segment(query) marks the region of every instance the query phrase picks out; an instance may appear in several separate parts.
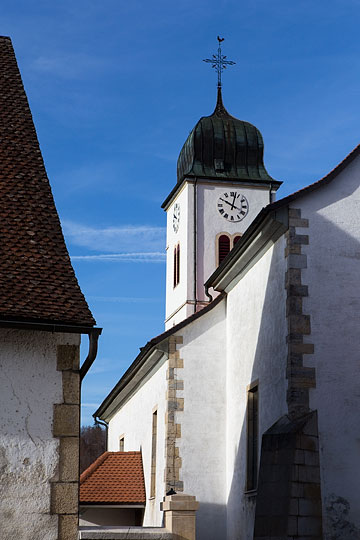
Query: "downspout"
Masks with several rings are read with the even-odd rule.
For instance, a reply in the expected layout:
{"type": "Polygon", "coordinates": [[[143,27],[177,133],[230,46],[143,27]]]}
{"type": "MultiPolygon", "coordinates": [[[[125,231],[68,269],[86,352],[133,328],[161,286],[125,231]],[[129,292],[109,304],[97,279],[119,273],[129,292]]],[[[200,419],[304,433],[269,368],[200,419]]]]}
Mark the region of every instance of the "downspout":
{"type": "Polygon", "coordinates": [[[193,267],[194,275],[194,313],[196,313],[197,303],[197,177],[195,177],[194,186],[194,205],[193,209],[194,223],[193,230],[194,228],[193,246],[194,244],[194,263],[193,267]]]}
{"type": "Polygon", "coordinates": [[[270,181],[269,194],[269,202],[271,205],[272,201],[272,184],[270,181]]]}
{"type": "Polygon", "coordinates": [[[88,354],[80,369],[80,380],[81,382],[90,368],[96,357],[98,348],[98,338],[101,333],[102,329],[98,328],[94,328],[88,333],[89,339],[89,349],[88,354]]]}
{"type": "Polygon", "coordinates": [[[205,289],[205,295],[209,298],[209,302],[212,302],[213,298],[211,294],[209,292],[209,286],[206,286],[205,289]]]}
{"type": "Polygon", "coordinates": [[[100,425],[105,427],[106,443],[105,447],[105,451],[109,450],[108,449],[108,428],[109,426],[107,422],[99,420],[98,417],[94,417],[94,421],[95,425],[100,425]]]}

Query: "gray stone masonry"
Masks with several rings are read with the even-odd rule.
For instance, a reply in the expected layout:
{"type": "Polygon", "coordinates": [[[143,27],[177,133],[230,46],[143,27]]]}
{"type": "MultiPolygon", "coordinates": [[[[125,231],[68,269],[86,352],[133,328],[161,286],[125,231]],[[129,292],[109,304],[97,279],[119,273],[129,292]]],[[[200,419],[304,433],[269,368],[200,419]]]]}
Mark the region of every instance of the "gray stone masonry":
{"type": "Polygon", "coordinates": [[[259,476],[254,534],[254,540],[322,540],[322,513],[320,479],[319,446],[318,439],[317,414],[315,410],[293,421],[287,416],[282,418],[263,435],[259,476]]]}

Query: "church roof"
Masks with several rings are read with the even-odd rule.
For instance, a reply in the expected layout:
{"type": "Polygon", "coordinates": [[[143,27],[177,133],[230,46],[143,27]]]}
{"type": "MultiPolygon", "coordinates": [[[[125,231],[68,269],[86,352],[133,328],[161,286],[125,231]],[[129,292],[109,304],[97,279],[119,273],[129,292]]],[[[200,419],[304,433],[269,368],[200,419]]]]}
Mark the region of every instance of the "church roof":
{"type": "Polygon", "coordinates": [[[145,505],[146,499],[145,487],[141,452],[105,452],[80,475],[80,504],[138,504],[145,505]]]}
{"type": "Polygon", "coordinates": [[[264,166],[263,159],[264,146],[261,133],[254,125],[231,116],[224,106],[222,99],[221,88],[218,88],[218,95],[215,109],[212,114],[201,118],[190,133],[179,155],[177,166],[177,180],[179,184],[185,177],[198,177],[215,178],[219,180],[235,180],[256,182],[277,183],[267,172],[264,166]]]}
{"type": "Polygon", "coordinates": [[[31,113],[17,64],[10,38],[0,36],[0,213],[1,217],[0,288],[0,319],[41,322],[58,322],[78,325],[93,326],[95,322],[78,284],[65,243],[40,149],[31,113]]]}

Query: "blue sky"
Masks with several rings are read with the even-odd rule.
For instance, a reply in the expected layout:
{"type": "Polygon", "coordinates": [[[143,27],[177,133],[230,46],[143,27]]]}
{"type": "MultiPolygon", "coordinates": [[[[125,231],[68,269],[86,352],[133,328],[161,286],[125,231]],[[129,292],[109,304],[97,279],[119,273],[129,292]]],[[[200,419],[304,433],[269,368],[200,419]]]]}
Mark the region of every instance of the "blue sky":
{"type": "MultiPolygon", "coordinates": [[[[216,96],[216,73],[201,60],[216,52],[218,35],[225,37],[223,52],[237,64],[225,71],[223,94],[225,105],[231,114],[256,125],[263,134],[265,146],[265,164],[272,177],[285,182],[277,194],[281,197],[318,179],[329,171],[359,143],[360,47],[359,32],[360,0],[292,1],[286,0],[195,0],[163,1],[80,0],[59,2],[2,0],[1,33],[12,38],[39,137],[41,147],[70,254],[81,286],[99,326],[103,327],[98,357],[83,384],[83,424],[92,423],[91,415],[147,341],[164,330],[165,264],[165,215],[160,205],[175,184],[177,156],[189,132],[200,117],[212,113],[216,96]]],[[[88,351],[83,346],[82,360],[88,351]]]]}

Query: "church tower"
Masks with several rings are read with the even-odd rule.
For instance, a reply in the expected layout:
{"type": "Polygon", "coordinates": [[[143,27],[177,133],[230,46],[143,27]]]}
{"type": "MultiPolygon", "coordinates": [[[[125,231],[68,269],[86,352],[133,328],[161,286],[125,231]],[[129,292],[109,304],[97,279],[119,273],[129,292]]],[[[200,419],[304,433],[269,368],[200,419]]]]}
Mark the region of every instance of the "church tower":
{"type": "Polygon", "coordinates": [[[231,116],[224,107],[220,84],[218,88],[217,102],[213,114],[200,119],[190,133],[179,155],[177,166],[177,182],[162,206],[167,213],[166,306],[165,325],[167,329],[204,307],[209,301],[204,286],[206,281],[241,237],[261,209],[274,199],[274,195],[281,183],[273,179],[267,172],[263,163],[263,141],[260,131],[251,124],[231,116]]]}

